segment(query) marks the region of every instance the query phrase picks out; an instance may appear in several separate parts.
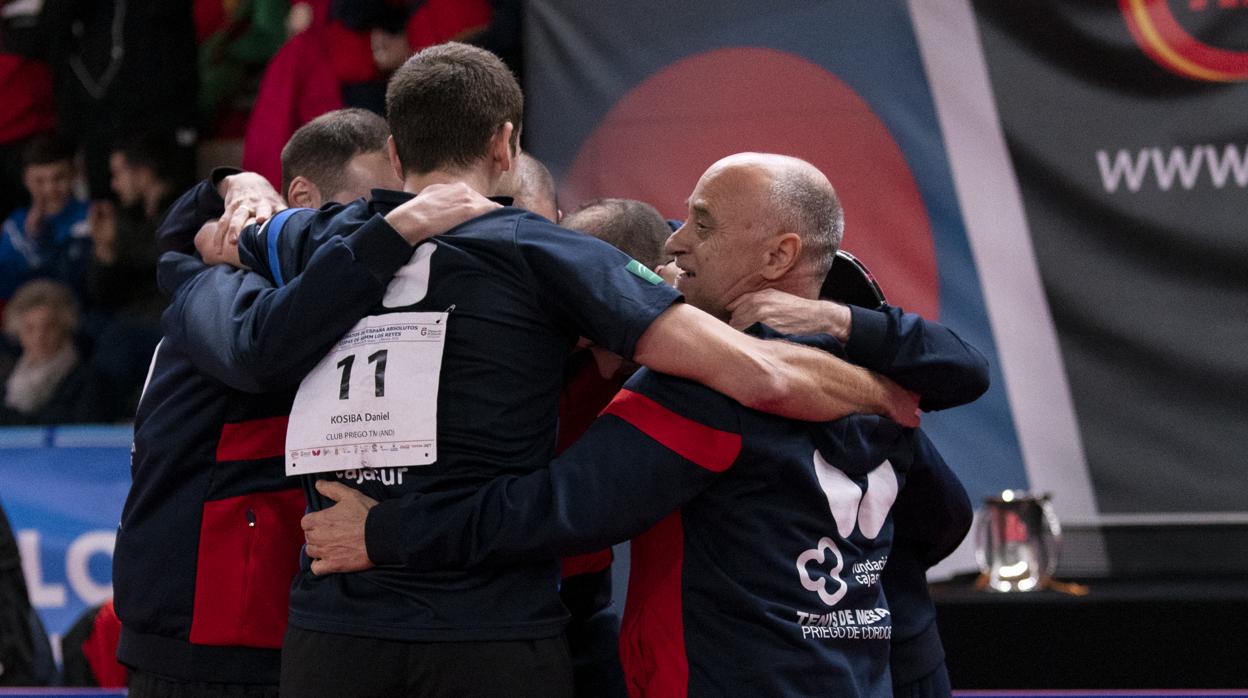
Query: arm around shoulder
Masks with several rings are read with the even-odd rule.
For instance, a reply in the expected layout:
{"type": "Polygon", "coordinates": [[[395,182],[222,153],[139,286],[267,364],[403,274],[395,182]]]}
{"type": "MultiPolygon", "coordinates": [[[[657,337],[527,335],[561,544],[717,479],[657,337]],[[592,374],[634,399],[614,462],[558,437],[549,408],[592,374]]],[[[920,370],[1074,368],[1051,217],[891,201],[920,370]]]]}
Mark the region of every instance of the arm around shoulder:
{"type": "Polygon", "coordinates": [[[694,380],[735,399],[748,407],[786,417],[811,421],[828,421],[856,413],[883,414],[906,426],[917,426],[917,398],[883,377],[818,350],[782,341],[766,341],[753,338],[686,304],[676,304],[659,316],[639,339],[634,360],[658,371],[694,380]]]}
{"type": "Polygon", "coordinates": [[[925,410],[938,410],[969,403],[981,396],[989,388],[989,365],[984,355],[947,327],[888,305],[878,311],[851,306],[852,328],[846,348],[847,356],[855,363],[880,372],[922,396],[920,407],[925,410]]]}

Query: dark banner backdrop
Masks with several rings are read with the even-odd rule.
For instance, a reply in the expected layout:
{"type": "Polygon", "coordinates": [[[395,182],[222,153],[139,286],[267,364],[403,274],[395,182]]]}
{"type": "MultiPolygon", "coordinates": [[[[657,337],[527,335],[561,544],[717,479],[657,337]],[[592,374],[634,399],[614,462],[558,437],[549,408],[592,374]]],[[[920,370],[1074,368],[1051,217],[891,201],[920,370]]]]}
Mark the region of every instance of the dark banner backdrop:
{"type": "MultiPolygon", "coordinates": [[[[726,3],[715,1],[614,3],[535,0],[526,12],[526,85],[529,107],[525,144],[557,175],[564,211],[597,196],[625,196],[649,201],[668,217],[684,218],[686,198],[704,169],[721,156],[747,150],[789,153],[810,160],[827,173],[846,204],[846,247],[875,270],[892,302],[948,322],[995,361],[995,347],[943,147],[939,126],[906,7],[899,3],[824,3],[818,2],[726,3]]],[[[926,426],[949,460],[957,463],[975,496],[998,490],[1006,483],[1024,487],[1026,478],[1001,373],[994,368],[993,390],[973,407],[928,416],[926,426]]]]}
{"type": "Polygon", "coordinates": [[[1038,1],[1001,3],[984,0],[974,3],[993,91],[1015,169],[1046,295],[1055,321],[1099,510],[1106,514],[1243,511],[1248,420],[1248,125],[1248,83],[1233,73],[1217,79],[1180,55],[1202,44],[1248,57],[1248,7],[1217,1],[1134,2],[1038,1]],[[1163,37],[1167,14],[1189,37],[1163,37]]]}

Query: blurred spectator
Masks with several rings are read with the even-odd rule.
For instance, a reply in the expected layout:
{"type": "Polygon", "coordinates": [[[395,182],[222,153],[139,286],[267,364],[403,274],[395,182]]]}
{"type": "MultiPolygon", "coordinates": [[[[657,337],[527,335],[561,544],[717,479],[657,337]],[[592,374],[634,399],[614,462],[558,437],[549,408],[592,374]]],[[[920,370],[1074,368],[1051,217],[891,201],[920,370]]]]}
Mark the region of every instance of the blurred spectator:
{"type": "Polygon", "coordinates": [[[149,319],[157,324],[164,305],[155,283],[156,253],[155,233],[158,221],[174,198],[180,193],[181,183],[174,178],[176,165],[169,157],[174,145],[156,136],[142,136],[110,153],[111,184],[118,203],[100,201],[92,204],[88,219],[93,245],[93,254],[87,277],[88,297],[92,306],[109,312],[149,319]]]}
{"type": "Polygon", "coordinates": [[[116,615],[113,602],[109,600],[84,612],[61,639],[62,668],[60,686],[80,687],[125,688],[127,684],[128,671],[116,658],[121,629],[121,625],[116,615]]]}
{"type": "Polygon", "coordinates": [[[310,27],[290,39],[278,52],[265,70],[246,130],[244,141],[243,169],[259,173],[271,182],[279,181],[281,174],[281,149],[300,126],[325,113],[343,107],[341,85],[346,81],[368,79],[374,71],[367,35],[354,34],[340,25],[329,23],[327,18],[317,15],[310,27]]]}
{"type": "Polygon", "coordinates": [[[194,173],[194,149],[198,124],[196,48],[191,0],[45,0],[40,24],[53,77],[58,131],[74,138],[83,151],[90,199],[110,198],[108,156],[119,143],[135,135],[148,132],[175,134],[178,142],[179,179],[191,180],[194,173]]]}
{"type": "MultiPolygon", "coordinates": [[[[335,0],[328,9],[324,1],[316,3],[297,3],[296,8],[310,4],[312,9],[291,10],[300,25],[311,15],[311,25],[287,41],[266,69],[247,128],[244,146],[243,167],[276,182],[280,176],[280,150],[298,127],[326,112],[346,106],[365,108],[384,115],[385,79],[414,51],[444,41],[498,34],[492,31],[493,3],[482,0],[335,0]]],[[[516,4],[513,0],[496,3],[510,7],[516,4]]],[[[518,30],[518,21],[506,25],[518,30]]]]}
{"type": "Polygon", "coordinates": [[[38,55],[36,32],[39,6],[26,2],[0,0],[0,104],[6,105],[0,112],[0,219],[8,216],[16,207],[29,205],[29,198],[21,184],[22,153],[31,137],[51,130],[54,126],[51,74],[43,63],[31,59],[30,55],[38,55]]]}
{"type": "Polygon", "coordinates": [[[199,108],[209,132],[215,132],[222,116],[236,111],[240,101],[246,103],[247,110],[254,99],[260,73],[287,38],[287,16],[291,5],[285,0],[195,0],[194,7],[200,81],[199,108]]]}
{"type": "Polygon", "coordinates": [[[100,422],[109,420],[111,404],[104,388],[89,366],[80,359],[74,340],[79,321],[78,306],[69,289],[62,284],[48,279],[36,279],[19,288],[5,308],[5,330],[16,337],[21,350],[18,360],[4,382],[4,403],[0,410],[0,424],[48,424],[100,422]]]}
{"type": "Polygon", "coordinates": [[[90,254],[91,241],[87,224],[87,204],[72,196],[76,171],[73,148],[66,141],[52,136],[39,136],[28,144],[23,157],[22,181],[31,199],[30,206],[17,209],[4,221],[0,241],[0,301],[6,301],[22,283],[37,277],[51,277],[64,282],[81,295],[90,254]]]}
{"type": "Polygon", "coordinates": [[[42,625],[30,602],[21,564],[20,552],[4,510],[0,506],[0,686],[46,686],[54,679],[55,667],[50,647],[42,625]]]}
{"type": "Polygon", "coordinates": [[[176,164],[169,158],[174,146],[169,140],[149,134],[124,145],[110,154],[112,188],[118,202],[98,201],[92,204],[89,222],[94,245],[93,256],[87,272],[87,297],[94,315],[90,333],[95,340],[91,364],[110,394],[118,400],[112,413],[128,417],[134,414],[146,373],[147,361],[160,338],[160,315],[166,303],[156,284],[156,230],[159,219],[183,186],[175,180],[176,164]]]}

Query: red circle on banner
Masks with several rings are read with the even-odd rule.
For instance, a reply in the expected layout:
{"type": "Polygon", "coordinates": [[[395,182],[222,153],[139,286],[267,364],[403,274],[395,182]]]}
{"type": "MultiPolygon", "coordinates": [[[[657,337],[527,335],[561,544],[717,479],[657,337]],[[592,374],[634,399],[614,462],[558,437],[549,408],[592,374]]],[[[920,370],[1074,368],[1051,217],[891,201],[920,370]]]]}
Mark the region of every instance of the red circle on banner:
{"type": "MultiPolygon", "coordinates": [[[[1248,52],[1227,50],[1204,43],[1193,36],[1180,24],[1166,0],[1119,0],[1119,7],[1136,42],[1153,61],[1170,71],[1189,78],[1218,82],[1242,81],[1248,79],[1248,52]]],[[[1209,3],[1197,1],[1190,4],[1201,11],[1209,10],[1209,3]]]]}
{"type": "Polygon", "coordinates": [[[864,262],[875,275],[891,303],[935,319],[939,316],[939,282],[930,223],[911,171],[885,125],[847,84],[820,66],[793,55],[769,49],[731,48],[698,54],[664,67],[624,96],[584,142],[561,186],[561,200],[572,206],[597,197],[624,197],[649,202],[669,218],[684,219],[687,199],[704,170],[716,160],[735,152],[752,151],[792,155],[809,161],[826,174],[838,192],[845,210],[846,230],[843,247],[864,262]]]}

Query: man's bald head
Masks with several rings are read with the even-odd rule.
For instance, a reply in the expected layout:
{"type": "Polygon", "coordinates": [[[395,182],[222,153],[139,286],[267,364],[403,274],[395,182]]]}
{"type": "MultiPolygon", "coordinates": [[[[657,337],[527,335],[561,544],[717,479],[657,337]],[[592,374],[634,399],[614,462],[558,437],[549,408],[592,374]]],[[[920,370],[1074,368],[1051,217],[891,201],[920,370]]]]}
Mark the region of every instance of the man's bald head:
{"type": "Polygon", "coordinates": [[[549,170],[536,158],[522,151],[512,169],[504,173],[498,184],[497,194],[501,196],[511,196],[514,200],[514,205],[542,216],[554,222],[558,222],[560,214],[558,208],[555,181],[549,170]]]}
{"type": "Polygon", "coordinates": [[[843,213],[834,189],[821,172],[805,161],[787,156],[759,153],[741,153],[718,160],[702,175],[689,199],[689,213],[685,224],[670,237],[665,249],[683,271],[675,281],[691,304],[725,318],[728,306],[743,294],[771,287],[806,297],[817,297],[819,286],[831,265],[843,232],[843,213]]]}
{"type": "Polygon", "coordinates": [[[825,276],[833,261],[843,239],[844,217],[840,200],[826,176],[810,163],[795,157],[776,154],[747,152],[732,155],[719,160],[707,170],[735,168],[753,170],[768,182],[765,213],[770,217],[775,232],[790,232],[799,235],[803,242],[801,258],[820,278],[825,276]]]}

